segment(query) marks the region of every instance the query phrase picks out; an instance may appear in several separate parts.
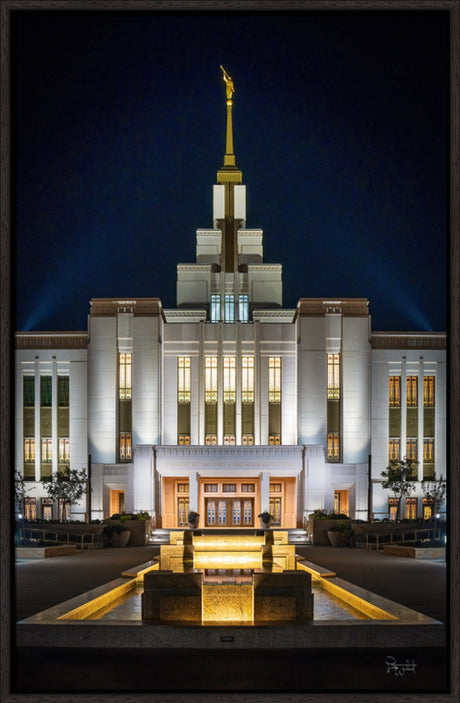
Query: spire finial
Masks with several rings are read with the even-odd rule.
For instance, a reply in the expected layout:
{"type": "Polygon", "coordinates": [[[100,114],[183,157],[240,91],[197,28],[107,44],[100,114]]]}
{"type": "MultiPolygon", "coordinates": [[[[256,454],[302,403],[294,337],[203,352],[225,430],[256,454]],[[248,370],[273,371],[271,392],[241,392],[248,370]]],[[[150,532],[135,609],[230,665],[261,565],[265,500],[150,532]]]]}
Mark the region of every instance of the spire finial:
{"type": "Polygon", "coordinates": [[[226,152],[224,158],[224,167],[227,166],[235,167],[236,163],[233,148],[232,112],[232,97],[234,92],[234,84],[231,77],[221,65],[220,67],[223,73],[223,80],[225,81],[226,89],[227,119],[226,142],[226,152]]]}

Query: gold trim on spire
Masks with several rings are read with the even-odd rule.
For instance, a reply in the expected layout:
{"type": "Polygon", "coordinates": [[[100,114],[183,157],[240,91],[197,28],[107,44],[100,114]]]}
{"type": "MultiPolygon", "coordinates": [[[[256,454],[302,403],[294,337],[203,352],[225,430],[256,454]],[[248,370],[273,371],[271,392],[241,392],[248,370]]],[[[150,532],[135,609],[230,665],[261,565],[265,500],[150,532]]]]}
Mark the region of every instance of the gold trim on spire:
{"type": "Polygon", "coordinates": [[[232,108],[233,102],[232,97],[235,91],[234,83],[231,77],[221,65],[221,68],[226,88],[227,122],[226,129],[226,151],[224,157],[224,162],[222,168],[218,173],[218,183],[232,182],[241,183],[242,179],[242,173],[236,166],[233,143],[232,112],[232,108]]]}

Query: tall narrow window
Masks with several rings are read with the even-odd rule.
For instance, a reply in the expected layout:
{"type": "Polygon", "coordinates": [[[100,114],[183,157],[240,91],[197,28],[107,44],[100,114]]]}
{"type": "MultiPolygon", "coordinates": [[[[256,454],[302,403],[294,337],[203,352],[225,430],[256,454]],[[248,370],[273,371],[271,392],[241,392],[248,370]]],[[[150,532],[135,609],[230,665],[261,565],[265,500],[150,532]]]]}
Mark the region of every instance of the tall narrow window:
{"type": "Polygon", "coordinates": [[[340,354],[328,354],[328,399],[332,399],[337,400],[340,398],[340,354]]]}
{"type": "Polygon", "coordinates": [[[178,403],[190,403],[190,357],[178,357],[178,403]]]}
{"type": "Polygon", "coordinates": [[[51,407],[52,399],[52,380],[51,376],[41,376],[40,379],[41,404],[42,407],[51,407]]]}
{"type": "Polygon", "coordinates": [[[69,438],[59,438],[58,442],[59,448],[59,463],[62,463],[70,461],[70,442],[69,438]]]}
{"type": "Polygon", "coordinates": [[[42,463],[51,463],[52,459],[52,438],[41,438],[41,459],[42,463]]]}
{"type": "Polygon", "coordinates": [[[417,407],[417,376],[407,376],[406,381],[406,403],[408,407],[417,407]]]}
{"type": "Polygon", "coordinates": [[[24,407],[34,407],[35,401],[35,380],[33,376],[25,376],[23,383],[23,399],[24,407]]]}
{"type": "Polygon", "coordinates": [[[400,390],[401,380],[400,376],[389,376],[389,403],[390,407],[400,407],[400,390]]]}
{"type": "Polygon", "coordinates": [[[221,311],[220,294],[212,294],[211,297],[210,318],[211,322],[219,322],[221,318],[221,311]]]}
{"type": "Polygon", "coordinates": [[[238,303],[239,309],[239,321],[245,323],[249,322],[249,306],[248,295],[244,294],[240,294],[238,303]]]}
{"type": "Polygon", "coordinates": [[[205,358],[205,399],[206,403],[217,402],[217,356],[209,356],[205,358]]]}
{"type": "Polygon", "coordinates": [[[131,433],[121,432],[119,442],[119,447],[120,461],[130,461],[132,457],[132,440],[131,433]]]}
{"type": "Polygon", "coordinates": [[[339,440],[339,433],[335,433],[329,432],[328,435],[328,461],[339,461],[339,453],[340,449],[339,440]]]}
{"type": "Polygon", "coordinates": [[[234,306],[235,308],[234,298],[234,294],[226,294],[224,301],[224,318],[226,323],[232,323],[235,321],[234,306]]]}
{"type": "Polygon", "coordinates": [[[58,376],[58,407],[69,407],[69,376],[58,376]]]}
{"type": "Polygon", "coordinates": [[[236,386],[236,357],[224,357],[223,361],[224,363],[224,402],[235,402],[236,386]]]}
{"type": "Polygon", "coordinates": [[[423,460],[425,464],[434,464],[434,438],[424,438],[424,451],[423,460]]]}
{"type": "Polygon", "coordinates": [[[408,438],[406,442],[406,459],[410,461],[417,461],[417,439],[413,438],[408,438]]]}
{"type": "Polygon", "coordinates": [[[24,461],[28,463],[35,463],[35,438],[24,438],[24,461]]]}
{"type": "Polygon", "coordinates": [[[424,396],[424,407],[434,407],[435,401],[435,380],[434,376],[424,376],[423,382],[424,396]]]}
{"type": "Polygon", "coordinates": [[[389,459],[390,461],[395,460],[399,460],[400,458],[400,439],[398,438],[390,438],[389,441],[389,459]]]}
{"type": "Polygon", "coordinates": [[[242,403],[254,403],[254,357],[243,356],[241,359],[242,369],[242,403]]]}
{"type": "Polygon", "coordinates": [[[120,400],[130,400],[132,396],[132,357],[131,353],[119,353],[119,394],[120,400]]]}
{"type": "Polygon", "coordinates": [[[281,399],[281,357],[269,357],[269,403],[280,403],[281,399]]]}
{"type": "Polygon", "coordinates": [[[408,519],[415,520],[417,516],[417,498],[406,498],[405,505],[405,518],[408,519]]]}

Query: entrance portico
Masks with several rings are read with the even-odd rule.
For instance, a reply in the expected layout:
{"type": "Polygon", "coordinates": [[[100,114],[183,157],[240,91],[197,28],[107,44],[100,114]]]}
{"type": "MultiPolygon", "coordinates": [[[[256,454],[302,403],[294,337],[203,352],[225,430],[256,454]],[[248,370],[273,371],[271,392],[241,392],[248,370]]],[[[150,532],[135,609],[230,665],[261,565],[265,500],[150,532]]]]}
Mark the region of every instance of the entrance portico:
{"type": "Polygon", "coordinates": [[[161,487],[160,502],[163,528],[173,528],[185,525],[188,511],[194,510],[200,513],[200,527],[258,527],[257,515],[264,510],[268,510],[274,515],[276,526],[295,528],[298,523],[297,508],[297,497],[298,479],[303,469],[303,452],[300,446],[278,447],[275,453],[271,447],[200,447],[157,446],[153,448],[155,471],[158,477],[157,486],[161,487]]]}

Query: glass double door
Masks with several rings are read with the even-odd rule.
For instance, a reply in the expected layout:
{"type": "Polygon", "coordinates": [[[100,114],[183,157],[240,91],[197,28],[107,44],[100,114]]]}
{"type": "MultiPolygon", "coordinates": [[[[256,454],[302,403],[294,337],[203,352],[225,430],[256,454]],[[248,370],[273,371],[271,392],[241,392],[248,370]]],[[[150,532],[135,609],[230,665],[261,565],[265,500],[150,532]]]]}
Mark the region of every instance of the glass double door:
{"type": "Polygon", "coordinates": [[[215,497],[215,498],[205,498],[206,515],[205,520],[206,527],[250,527],[254,526],[254,498],[226,498],[215,497]]]}

